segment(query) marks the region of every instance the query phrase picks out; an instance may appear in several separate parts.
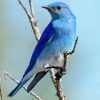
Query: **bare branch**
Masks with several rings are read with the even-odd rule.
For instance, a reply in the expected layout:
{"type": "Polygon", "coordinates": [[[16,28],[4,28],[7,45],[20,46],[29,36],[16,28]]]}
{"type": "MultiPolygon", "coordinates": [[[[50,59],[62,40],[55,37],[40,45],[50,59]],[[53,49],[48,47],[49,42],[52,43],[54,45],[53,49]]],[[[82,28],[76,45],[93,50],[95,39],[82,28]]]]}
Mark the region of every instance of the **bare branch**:
{"type": "Polygon", "coordinates": [[[68,55],[70,55],[74,53],[75,51],[76,46],[78,41],[78,36],[75,41],[75,43],[72,51],[67,54],[68,55]]]}
{"type": "Polygon", "coordinates": [[[26,8],[21,1],[22,0],[18,0],[20,5],[21,5],[26,14],[27,14],[28,18],[31,18],[31,16],[28,12],[26,8]]]}
{"type": "Polygon", "coordinates": [[[4,100],[4,98],[2,94],[2,90],[1,83],[1,77],[0,80],[0,94],[1,100],[4,100]]]}
{"type": "Polygon", "coordinates": [[[56,85],[57,95],[59,99],[60,100],[65,100],[66,99],[66,95],[65,97],[62,89],[61,82],[60,80],[56,80],[56,85]]]}
{"type": "Polygon", "coordinates": [[[32,0],[29,0],[30,10],[32,17],[35,18],[34,16],[34,12],[32,0]]]}
{"type": "Polygon", "coordinates": [[[35,21],[35,18],[33,13],[32,2],[33,1],[29,0],[31,12],[31,16],[30,14],[27,10],[26,8],[21,1],[22,0],[18,0],[20,5],[21,5],[23,9],[28,17],[30,23],[34,34],[37,41],[39,40],[40,36],[40,31],[38,27],[37,26],[37,21],[35,21]]]}
{"type": "Polygon", "coordinates": [[[66,73],[67,69],[67,67],[66,69],[67,61],[68,54],[65,50],[65,52],[63,52],[64,61],[63,62],[63,69],[62,67],[63,71],[62,69],[63,73],[66,73]]]}
{"type": "MultiPolygon", "coordinates": [[[[19,84],[19,80],[17,80],[11,76],[8,72],[4,71],[4,75],[8,76],[9,78],[18,84],[19,84]]],[[[38,100],[42,100],[39,96],[34,93],[35,92],[30,91],[29,93],[33,96],[38,100]]],[[[25,85],[23,86],[24,90],[28,91],[27,90],[27,87],[25,85]]]]}
{"type": "Polygon", "coordinates": [[[56,94],[59,100],[65,100],[66,98],[64,95],[61,84],[61,80],[56,80],[54,69],[53,71],[51,68],[50,72],[51,78],[57,92],[56,94]]]}

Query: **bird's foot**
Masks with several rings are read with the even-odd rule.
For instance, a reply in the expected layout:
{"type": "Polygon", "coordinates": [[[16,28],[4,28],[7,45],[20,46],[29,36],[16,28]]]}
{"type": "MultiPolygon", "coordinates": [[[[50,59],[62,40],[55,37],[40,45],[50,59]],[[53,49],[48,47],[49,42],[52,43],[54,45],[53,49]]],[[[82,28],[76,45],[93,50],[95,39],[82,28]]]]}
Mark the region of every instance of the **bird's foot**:
{"type": "Polygon", "coordinates": [[[66,70],[62,68],[58,68],[60,69],[56,72],[58,73],[55,73],[56,80],[60,80],[61,77],[66,74],[66,70]]]}
{"type": "Polygon", "coordinates": [[[58,70],[62,67],[60,66],[53,66],[49,67],[46,67],[46,69],[54,68],[54,69],[58,70]]]}
{"type": "Polygon", "coordinates": [[[56,80],[60,80],[61,77],[66,74],[66,69],[64,67],[60,66],[52,66],[50,67],[46,67],[46,69],[50,69],[53,68],[57,70],[57,72],[55,74],[56,80]]]}

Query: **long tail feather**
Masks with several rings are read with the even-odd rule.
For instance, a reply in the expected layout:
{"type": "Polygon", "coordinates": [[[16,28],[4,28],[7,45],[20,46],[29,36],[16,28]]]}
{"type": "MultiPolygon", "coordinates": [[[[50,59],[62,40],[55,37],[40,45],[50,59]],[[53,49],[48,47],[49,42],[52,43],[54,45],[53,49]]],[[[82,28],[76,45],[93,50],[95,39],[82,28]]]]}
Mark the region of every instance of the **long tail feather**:
{"type": "Polygon", "coordinates": [[[29,73],[25,76],[24,76],[20,82],[16,87],[8,96],[11,97],[15,95],[21,88],[32,76],[33,74],[31,72],[29,73]]]}
{"type": "Polygon", "coordinates": [[[11,93],[7,96],[11,97],[15,95],[20,89],[28,80],[24,80],[26,81],[21,81],[16,87],[12,92],[11,90],[11,93]]]}
{"type": "Polygon", "coordinates": [[[43,71],[38,73],[37,73],[34,78],[29,85],[27,89],[27,92],[30,92],[35,86],[43,77],[47,72],[43,71]]]}

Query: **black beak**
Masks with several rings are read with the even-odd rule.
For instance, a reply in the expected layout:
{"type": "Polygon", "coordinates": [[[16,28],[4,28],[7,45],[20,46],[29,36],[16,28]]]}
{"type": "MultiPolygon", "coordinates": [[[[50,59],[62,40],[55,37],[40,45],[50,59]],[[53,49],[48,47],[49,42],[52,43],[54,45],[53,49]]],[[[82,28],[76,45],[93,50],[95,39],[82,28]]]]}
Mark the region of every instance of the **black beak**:
{"type": "Polygon", "coordinates": [[[51,8],[45,5],[46,6],[42,6],[42,8],[49,10],[51,9],[51,8]]]}

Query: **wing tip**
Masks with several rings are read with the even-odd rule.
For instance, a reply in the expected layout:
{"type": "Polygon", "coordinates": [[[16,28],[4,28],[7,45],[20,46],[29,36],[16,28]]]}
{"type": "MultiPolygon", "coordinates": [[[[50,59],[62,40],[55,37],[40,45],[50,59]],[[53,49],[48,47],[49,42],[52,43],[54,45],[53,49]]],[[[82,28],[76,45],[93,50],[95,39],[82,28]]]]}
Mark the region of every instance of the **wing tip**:
{"type": "Polygon", "coordinates": [[[7,97],[13,97],[15,94],[13,90],[12,92],[7,95],[7,97]]]}

